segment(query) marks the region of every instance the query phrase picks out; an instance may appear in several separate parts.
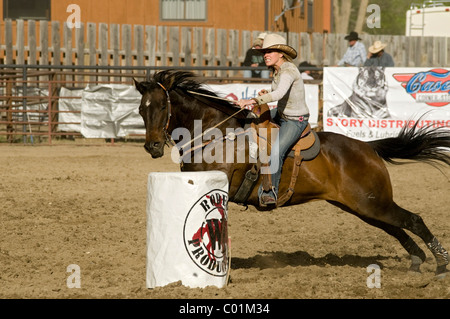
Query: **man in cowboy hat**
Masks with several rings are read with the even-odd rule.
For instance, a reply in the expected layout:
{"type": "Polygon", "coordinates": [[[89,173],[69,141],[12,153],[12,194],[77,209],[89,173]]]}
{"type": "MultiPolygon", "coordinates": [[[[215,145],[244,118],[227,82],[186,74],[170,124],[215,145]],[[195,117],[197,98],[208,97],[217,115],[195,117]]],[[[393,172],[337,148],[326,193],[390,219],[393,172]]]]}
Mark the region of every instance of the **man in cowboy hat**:
{"type": "MultiPolygon", "coordinates": [[[[305,69],[302,73],[301,71],[302,79],[305,80],[314,80],[314,77],[310,74],[312,73],[311,70],[307,69],[305,69]]],[[[306,68],[315,67],[317,66],[313,65],[306,61],[304,61],[299,64],[299,68],[301,69],[306,68]]]]}
{"type": "Polygon", "coordinates": [[[276,107],[270,111],[272,119],[279,124],[279,132],[275,141],[271,148],[270,161],[270,170],[272,187],[265,189],[261,186],[258,191],[261,206],[276,205],[277,201],[278,190],[282,169],[284,159],[287,152],[297,141],[308,124],[309,114],[309,110],[306,104],[304,83],[298,68],[292,61],[298,56],[296,50],[287,44],[286,39],[282,36],[274,33],[266,35],[262,47],[259,51],[263,52],[266,65],[273,70],[273,78],[271,86],[271,90],[261,90],[258,94],[259,96],[252,99],[243,99],[236,102],[239,107],[252,109],[256,104],[260,105],[277,101],[276,107]]]}
{"type": "MultiPolygon", "coordinates": [[[[255,68],[257,67],[261,67],[265,66],[264,57],[263,59],[263,54],[256,49],[261,49],[263,42],[266,33],[260,33],[253,43],[252,47],[247,50],[245,58],[243,64],[243,66],[255,68]]],[[[265,78],[269,78],[269,70],[252,70],[246,69],[248,70],[244,70],[243,75],[246,78],[256,77],[265,78]]]]}
{"type": "Polygon", "coordinates": [[[394,67],[394,62],[392,56],[384,51],[384,50],[387,45],[388,44],[383,43],[380,41],[375,41],[372,46],[370,46],[368,51],[369,51],[368,59],[365,61],[364,66],[377,66],[390,67],[394,67]]]}
{"type": "Polygon", "coordinates": [[[348,42],[349,46],[347,50],[342,59],[338,62],[338,66],[354,66],[358,67],[363,65],[366,59],[367,53],[366,55],[366,50],[364,44],[360,40],[359,36],[357,32],[351,31],[345,38],[348,42]]]}

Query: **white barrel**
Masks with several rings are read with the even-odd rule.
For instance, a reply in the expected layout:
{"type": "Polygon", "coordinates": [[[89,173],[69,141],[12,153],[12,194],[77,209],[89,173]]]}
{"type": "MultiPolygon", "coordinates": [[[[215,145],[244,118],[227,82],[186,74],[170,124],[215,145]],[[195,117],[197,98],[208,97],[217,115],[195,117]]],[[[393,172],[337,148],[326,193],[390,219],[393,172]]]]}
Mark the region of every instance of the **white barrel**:
{"type": "Polygon", "coordinates": [[[226,174],[220,171],[204,171],[200,172],[166,172],[150,173],[148,177],[147,222],[147,263],[146,284],[148,289],[180,281],[184,285],[192,288],[197,287],[216,286],[220,288],[226,285],[227,276],[229,271],[227,218],[228,190],[228,180],[226,174]]]}

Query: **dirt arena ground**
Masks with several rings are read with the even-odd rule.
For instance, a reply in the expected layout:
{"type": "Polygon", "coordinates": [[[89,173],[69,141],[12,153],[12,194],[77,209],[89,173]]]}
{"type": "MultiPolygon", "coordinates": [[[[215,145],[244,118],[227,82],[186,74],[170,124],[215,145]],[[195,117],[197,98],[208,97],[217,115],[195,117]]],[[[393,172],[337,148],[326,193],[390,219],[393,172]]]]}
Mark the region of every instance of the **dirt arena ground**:
{"type": "MultiPolygon", "coordinates": [[[[0,145],[0,298],[90,298],[241,299],[341,299],[354,298],[377,299],[450,298],[450,275],[439,280],[434,277],[435,261],[423,243],[413,236],[428,255],[420,275],[407,272],[410,262],[406,253],[394,238],[325,202],[315,202],[295,207],[281,208],[271,212],[261,212],[251,207],[247,210],[233,203],[229,205],[229,234],[232,240],[231,282],[224,288],[187,288],[178,283],[149,290],[145,287],[146,264],[146,199],[147,177],[150,172],[165,171],[178,171],[178,165],[173,163],[167,150],[164,158],[153,160],[144,150],[141,144],[120,144],[112,145],[66,145],[40,146],[0,145]],[[68,288],[66,282],[69,275],[67,267],[73,264],[79,265],[81,272],[81,288],[68,288]],[[381,268],[380,288],[368,288],[368,266],[374,264],[381,268]]],[[[450,169],[446,168],[442,171],[424,164],[411,164],[400,166],[388,166],[394,188],[394,195],[398,204],[420,215],[445,248],[450,250],[450,169]]]]}

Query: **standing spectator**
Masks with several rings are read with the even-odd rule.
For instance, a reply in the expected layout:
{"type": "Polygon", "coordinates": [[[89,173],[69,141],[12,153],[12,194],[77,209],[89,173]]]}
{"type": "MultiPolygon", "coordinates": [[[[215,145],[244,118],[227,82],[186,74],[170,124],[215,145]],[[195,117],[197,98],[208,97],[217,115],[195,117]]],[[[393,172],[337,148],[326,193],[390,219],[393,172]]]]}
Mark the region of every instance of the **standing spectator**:
{"type": "Polygon", "coordinates": [[[394,62],[392,56],[386,52],[384,50],[387,45],[388,44],[385,44],[380,41],[375,41],[372,46],[369,47],[368,52],[369,50],[368,59],[365,61],[364,66],[377,66],[390,67],[394,67],[394,62]]]}
{"type": "Polygon", "coordinates": [[[342,59],[338,62],[338,66],[354,66],[356,67],[363,66],[367,56],[366,49],[364,45],[360,40],[359,36],[357,32],[352,31],[351,33],[344,38],[348,41],[349,46],[347,50],[342,59]]]}
{"type": "MultiPolygon", "coordinates": [[[[311,72],[312,74],[311,70],[302,70],[301,73],[302,79],[307,80],[314,80],[314,77],[312,77],[311,72]]],[[[315,66],[311,64],[306,61],[304,61],[299,64],[299,68],[304,68],[315,67],[315,66]]]]}
{"type": "MultiPolygon", "coordinates": [[[[264,56],[259,49],[261,49],[266,33],[261,33],[255,40],[251,48],[247,50],[245,58],[242,66],[258,67],[265,67],[266,65],[264,61],[264,56]]],[[[269,70],[244,70],[244,77],[249,78],[253,77],[255,78],[259,77],[260,78],[269,78],[269,70]]]]}

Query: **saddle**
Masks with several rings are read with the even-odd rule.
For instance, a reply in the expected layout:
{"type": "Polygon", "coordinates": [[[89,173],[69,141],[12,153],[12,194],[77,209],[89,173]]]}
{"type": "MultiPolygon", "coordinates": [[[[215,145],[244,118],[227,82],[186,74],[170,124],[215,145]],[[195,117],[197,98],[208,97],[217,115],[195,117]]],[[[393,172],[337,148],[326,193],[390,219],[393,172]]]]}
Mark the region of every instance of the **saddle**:
{"type": "MultiPolygon", "coordinates": [[[[302,133],[300,138],[289,153],[288,156],[294,158],[294,163],[289,186],[286,192],[279,197],[278,195],[277,206],[281,206],[289,200],[294,192],[294,190],[301,164],[305,160],[312,160],[320,153],[320,141],[315,131],[312,130],[312,129],[309,123],[302,133]]],[[[270,110],[267,104],[266,104],[253,108],[253,112],[259,117],[259,121],[251,124],[253,131],[256,136],[254,136],[255,141],[257,141],[259,148],[263,151],[259,154],[265,157],[260,157],[261,169],[266,169],[268,173],[269,165],[268,157],[270,156],[271,146],[270,142],[272,129],[278,127],[275,123],[271,122],[270,110]]],[[[265,191],[269,191],[272,187],[271,174],[267,173],[262,175],[262,186],[265,191]]]]}

